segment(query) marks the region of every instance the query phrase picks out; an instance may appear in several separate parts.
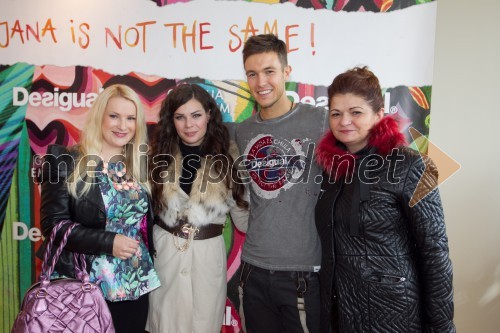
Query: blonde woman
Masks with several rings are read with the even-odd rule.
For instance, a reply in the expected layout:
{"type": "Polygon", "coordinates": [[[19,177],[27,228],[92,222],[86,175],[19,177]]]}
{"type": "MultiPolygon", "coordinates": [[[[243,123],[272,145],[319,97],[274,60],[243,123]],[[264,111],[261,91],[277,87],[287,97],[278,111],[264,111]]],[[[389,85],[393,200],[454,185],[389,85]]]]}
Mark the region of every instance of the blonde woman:
{"type": "Polygon", "coordinates": [[[79,224],[70,235],[66,246],[55,268],[58,275],[73,276],[74,272],[72,252],[85,253],[91,281],[99,281],[113,318],[116,332],[144,332],[148,309],[148,293],[161,285],[152,264],[153,245],[151,236],[152,222],[146,168],[145,159],[141,157],[146,153],[147,132],[145,118],[139,98],[132,89],[124,85],[114,85],[107,88],[98,96],[90,110],[78,144],[70,149],[56,145],[49,146],[44,165],[41,201],[41,222],[43,235],[48,238],[52,229],[59,221],[69,219],[79,224]]]}

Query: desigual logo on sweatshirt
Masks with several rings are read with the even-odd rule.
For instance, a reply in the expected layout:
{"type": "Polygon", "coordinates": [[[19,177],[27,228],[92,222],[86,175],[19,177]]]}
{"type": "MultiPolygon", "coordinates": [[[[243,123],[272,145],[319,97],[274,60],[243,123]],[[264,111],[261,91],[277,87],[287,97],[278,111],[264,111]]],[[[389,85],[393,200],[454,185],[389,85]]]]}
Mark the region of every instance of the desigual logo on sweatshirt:
{"type": "Polygon", "coordinates": [[[299,179],[306,168],[306,156],[304,153],[304,141],[297,139],[289,141],[276,138],[270,135],[259,135],[249,143],[245,152],[246,156],[244,162],[249,174],[253,181],[252,185],[258,194],[264,198],[272,198],[276,197],[281,189],[287,189],[295,184],[294,180],[299,179]]]}

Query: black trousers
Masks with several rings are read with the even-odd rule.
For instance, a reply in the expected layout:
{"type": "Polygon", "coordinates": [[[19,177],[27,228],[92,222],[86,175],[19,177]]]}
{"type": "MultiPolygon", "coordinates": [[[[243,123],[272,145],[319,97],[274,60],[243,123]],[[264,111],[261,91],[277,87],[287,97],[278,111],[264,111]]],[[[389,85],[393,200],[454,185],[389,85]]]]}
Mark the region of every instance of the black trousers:
{"type": "Polygon", "coordinates": [[[131,301],[107,302],[114,324],[116,333],[144,333],[148,314],[149,302],[149,294],[144,294],[136,300],[131,301]]]}
{"type": "Polygon", "coordinates": [[[273,271],[267,270],[243,263],[241,278],[241,285],[243,289],[243,308],[247,333],[303,333],[298,307],[298,288],[303,289],[305,281],[305,291],[303,295],[305,305],[306,321],[309,333],[316,333],[320,331],[320,303],[319,274],[312,272],[301,272],[273,271]]]}

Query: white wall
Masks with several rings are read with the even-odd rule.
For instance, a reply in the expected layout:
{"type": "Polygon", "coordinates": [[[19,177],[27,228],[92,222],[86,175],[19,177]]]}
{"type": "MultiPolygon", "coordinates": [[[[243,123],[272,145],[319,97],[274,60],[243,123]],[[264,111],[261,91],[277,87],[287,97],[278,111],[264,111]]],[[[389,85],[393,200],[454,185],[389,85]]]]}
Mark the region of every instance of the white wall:
{"type": "Polygon", "coordinates": [[[500,332],[500,148],[498,143],[500,131],[500,35],[500,2],[496,0],[438,0],[435,61],[431,113],[430,140],[460,163],[462,167],[457,174],[440,186],[444,206],[452,260],[454,265],[455,315],[458,333],[487,333],[500,332]]]}

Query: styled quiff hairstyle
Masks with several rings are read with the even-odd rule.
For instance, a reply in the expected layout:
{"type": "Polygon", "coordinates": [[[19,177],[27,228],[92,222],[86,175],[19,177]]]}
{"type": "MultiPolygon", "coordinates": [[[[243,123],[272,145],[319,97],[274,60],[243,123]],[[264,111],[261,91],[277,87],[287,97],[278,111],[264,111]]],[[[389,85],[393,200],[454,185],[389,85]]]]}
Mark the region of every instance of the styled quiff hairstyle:
{"type": "Polygon", "coordinates": [[[373,72],[369,70],[367,66],[362,67],[355,67],[335,77],[332,83],[328,88],[328,99],[330,104],[332,97],[338,94],[346,94],[350,93],[363,98],[372,108],[374,112],[377,112],[384,107],[384,103],[382,95],[382,91],[378,79],[373,72]]]}
{"type": "Polygon", "coordinates": [[[163,101],[159,116],[159,121],[156,127],[152,141],[152,149],[150,155],[150,166],[154,166],[149,174],[152,193],[153,204],[156,212],[168,208],[163,199],[164,184],[160,181],[162,172],[166,171],[180,151],[179,145],[180,139],[174,124],[174,115],[176,110],[193,99],[201,104],[205,112],[209,114],[209,119],[206,133],[200,146],[201,152],[214,161],[214,169],[220,174],[225,175],[224,181],[228,189],[232,189],[233,197],[239,207],[248,208],[248,203],[243,199],[245,188],[234,165],[234,159],[229,153],[230,138],[228,130],[223,123],[222,114],[216,102],[208,92],[197,84],[183,83],[173,89],[163,101]]]}
{"type": "Polygon", "coordinates": [[[140,158],[141,153],[147,152],[147,130],[146,121],[141,102],[136,92],[131,88],[125,85],[120,84],[116,84],[108,87],[99,94],[92,105],[85,122],[80,138],[79,143],[72,149],[77,152],[78,158],[76,162],[77,167],[69,177],[67,185],[69,193],[76,198],[86,194],[89,190],[92,184],[97,182],[93,175],[96,165],[90,162],[92,160],[98,162],[100,153],[101,153],[104,139],[102,131],[102,125],[107,105],[110,99],[117,97],[123,98],[133,103],[136,109],[136,127],[135,134],[131,141],[124,147],[123,152],[127,173],[131,176],[149,193],[149,186],[147,176],[147,169],[146,160],[140,158]]]}
{"type": "Polygon", "coordinates": [[[242,51],[243,55],[243,63],[245,64],[246,60],[251,56],[256,54],[269,53],[275,53],[277,54],[283,69],[288,65],[287,56],[287,47],[284,41],[280,40],[279,38],[272,34],[261,34],[250,37],[246,42],[242,51]]]}

